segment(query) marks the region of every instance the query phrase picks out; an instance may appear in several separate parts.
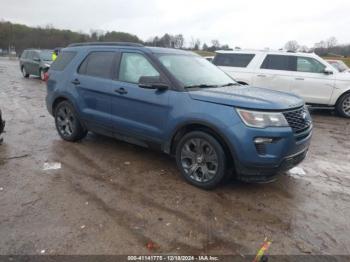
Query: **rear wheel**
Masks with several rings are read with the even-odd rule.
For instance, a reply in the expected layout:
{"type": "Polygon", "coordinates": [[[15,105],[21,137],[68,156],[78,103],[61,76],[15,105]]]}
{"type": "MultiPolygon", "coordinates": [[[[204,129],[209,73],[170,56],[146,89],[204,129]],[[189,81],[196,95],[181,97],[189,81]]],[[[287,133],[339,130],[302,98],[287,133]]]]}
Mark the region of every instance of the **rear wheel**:
{"type": "Polygon", "coordinates": [[[59,103],[55,109],[55,120],[56,128],[61,138],[67,141],[74,142],[83,139],[87,134],[87,132],[81,124],[75,111],[73,106],[67,101],[62,101],[64,102],[59,103]]]}
{"type": "Polygon", "coordinates": [[[350,118],[350,93],[347,93],[342,96],[341,97],[338,102],[336,106],[336,108],[339,114],[344,117],[349,118],[350,118]]]}
{"type": "Polygon", "coordinates": [[[29,75],[26,70],[24,65],[23,67],[22,65],[22,73],[23,77],[28,78],[29,76],[29,75]]]}
{"type": "Polygon", "coordinates": [[[224,178],[226,170],[226,157],[223,149],[219,142],[212,136],[204,132],[198,131],[187,133],[180,141],[176,150],[176,158],[177,164],[184,178],[190,183],[198,187],[205,189],[211,189],[217,186],[224,178]]]}

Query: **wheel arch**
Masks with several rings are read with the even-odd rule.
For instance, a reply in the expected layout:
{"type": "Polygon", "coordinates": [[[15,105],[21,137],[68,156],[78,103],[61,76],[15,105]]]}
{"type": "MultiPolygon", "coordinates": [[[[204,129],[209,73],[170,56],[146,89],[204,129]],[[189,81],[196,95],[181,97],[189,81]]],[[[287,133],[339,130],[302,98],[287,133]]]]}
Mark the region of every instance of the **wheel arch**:
{"type": "Polygon", "coordinates": [[[336,101],[335,106],[337,106],[339,102],[342,98],[344,95],[350,94],[350,88],[349,86],[349,89],[348,89],[345,91],[340,95],[339,96],[337,100],[336,101]]]}
{"type": "Polygon", "coordinates": [[[180,126],[174,131],[171,137],[169,151],[170,155],[175,155],[177,145],[183,136],[188,133],[194,131],[200,131],[205,132],[213,136],[220,144],[223,148],[227,158],[228,167],[230,168],[235,166],[235,163],[236,159],[234,150],[230,147],[225,137],[218,129],[207,123],[199,122],[193,122],[191,123],[187,123],[180,126]]]}
{"type": "Polygon", "coordinates": [[[67,97],[63,96],[60,96],[56,98],[55,99],[52,104],[52,115],[55,116],[55,110],[58,104],[64,101],[68,101],[69,102],[74,106],[73,102],[72,104],[71,102],[67,97]]]}

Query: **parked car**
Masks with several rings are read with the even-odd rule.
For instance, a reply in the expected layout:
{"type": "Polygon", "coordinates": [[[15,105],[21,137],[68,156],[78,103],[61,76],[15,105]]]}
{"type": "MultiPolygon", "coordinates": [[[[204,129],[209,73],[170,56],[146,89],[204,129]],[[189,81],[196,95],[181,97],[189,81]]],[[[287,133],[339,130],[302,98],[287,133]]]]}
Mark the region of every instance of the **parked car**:
{"type": "Polygon", "coordinates": [[[213,63],[237,80],[239,83],[263,87],[275,90],[293,93],[301,97],[309,104],[316,107],[328,109],[336,109],[342,117],[350,118],[350,74],[345,74],[341,73],[324,60],[315,54],[307,53],[299,53],[264,51],[245,51],[218,51],[213,61],[213,63]]]}
{"type": "Polygon", "coordinates": [[[2,134],[4,131],[5,126],[5,122],[2,118],[2,113],[0,109],[0,145],[3,141],[2,134]]]}
{"type": "Polygon", "coordinates": [[[175,156],[178,167],[185,179],[192,184],[205,189],[213,188],[221,182],[229,170],[234,170],[238,178],[245,181],[268,181],[274,179],[279,172],[292,168],[303,160],[308,150],[312,132],[312,121],[304,102],[297,96],[276,91],[240,85],[216,66],[194,53],[180,50],[150,47],[129,43],[87,43],[71,45],[63,50],[51,67],[47,84],[47,109],[54,117],[57,130],[62,139],[69,141],[81,140],[91,131],[113,137],[145,147],[157,148],[166,153],[175,156]]]}
{"type": "Polygon", "coordinates": [[[341,60],[331,60],[327,59],[326,61],[334,67],[340,72],[345,72],[350,73],[350,68],[341,60]]]}
{"type": "Polygon", "coordinates": [[[45,50],[27,49],[29,50],[24,50],[20,58],[20,69],[24,77],[28,78],[31,75],[39,76],[44,82],[45,78],[45,74],[49,69],[51,65],[52,61],[52,50],[45,50]]]}

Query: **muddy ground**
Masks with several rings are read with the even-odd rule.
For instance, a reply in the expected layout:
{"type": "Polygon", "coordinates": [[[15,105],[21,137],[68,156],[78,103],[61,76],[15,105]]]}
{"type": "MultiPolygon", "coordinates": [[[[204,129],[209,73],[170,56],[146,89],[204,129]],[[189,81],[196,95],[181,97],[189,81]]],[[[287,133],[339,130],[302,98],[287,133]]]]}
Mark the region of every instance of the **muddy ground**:
{"type": "Polygon", "coordinates": [[[273,240],[270,254],[350,254],[350,139],[350,121],[336,116],[329,112],[316,112],[312,113],[315,124],[314,135],[308,158],[300,165],[307,174],[281,177],[271,184],[247,184],[233,181],[213,191],[203,191],[184,182],[176,168],[175,162],[168,156],[101,136],[90,134],[81,143],[67,143],[58,138],[53,119],[46,110],[44,99],[46,91],[45,84],[35,78],[25,79],[21,76],[17,61],[0,59],[0,107],[7,122],[4,144],[0,146],[0,254],[90,254],[254,254],[266,236],[273,240]],[[60,170],[43,171],[44,162],[60,162],[63,166],[60,170]],[[153,250],[147,249],[146,244],[150,241],[154,242],[153,250]]]}

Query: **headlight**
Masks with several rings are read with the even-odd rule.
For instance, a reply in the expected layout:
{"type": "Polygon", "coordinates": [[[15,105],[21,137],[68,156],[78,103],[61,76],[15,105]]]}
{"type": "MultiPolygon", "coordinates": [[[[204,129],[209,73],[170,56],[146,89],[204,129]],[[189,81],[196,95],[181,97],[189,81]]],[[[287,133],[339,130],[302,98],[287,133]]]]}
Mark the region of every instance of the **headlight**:
{"type": "Polygon", "coordinates": [[[284,116],[282,113],[266,112],[253,111],[240,109],[237,109],[237,111],[240,116],[242,120],[247,126],[252,127],[258,128],[275,127],[288,127],[289,125],[284,116]]]}
{"type": "Polygon", "coordinates": [[[50,67],[50,64],[44,64],[45,67],[50,67]]]}

